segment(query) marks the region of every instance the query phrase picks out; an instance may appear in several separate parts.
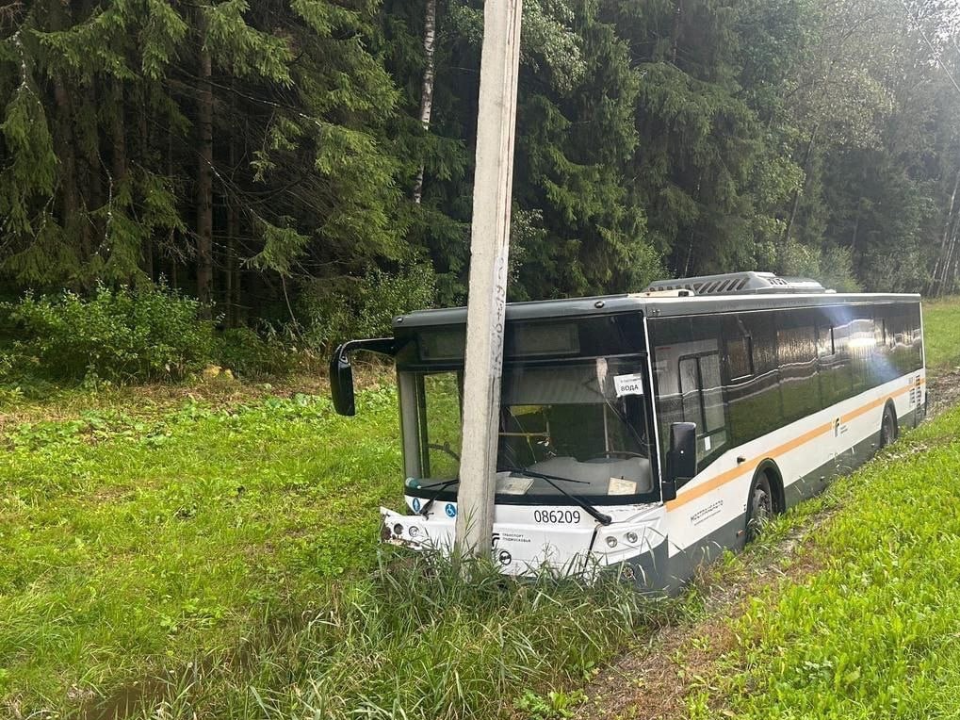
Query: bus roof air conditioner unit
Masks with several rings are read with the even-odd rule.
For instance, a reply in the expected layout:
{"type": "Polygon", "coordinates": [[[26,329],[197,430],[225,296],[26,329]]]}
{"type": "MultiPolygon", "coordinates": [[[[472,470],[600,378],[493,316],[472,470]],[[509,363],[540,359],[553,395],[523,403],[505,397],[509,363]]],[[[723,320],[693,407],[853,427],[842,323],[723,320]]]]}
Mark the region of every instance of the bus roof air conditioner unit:
{"type": "Polygon", "coordinates": [[[722,295],[784,293],[824,293],[828,291],[816,280],[801,278],[783,278],[769,272],[748,271],[687,278],[655,281],[646,288],[647,293],[671,291],[685,289],[699,296],[722,295]]]}

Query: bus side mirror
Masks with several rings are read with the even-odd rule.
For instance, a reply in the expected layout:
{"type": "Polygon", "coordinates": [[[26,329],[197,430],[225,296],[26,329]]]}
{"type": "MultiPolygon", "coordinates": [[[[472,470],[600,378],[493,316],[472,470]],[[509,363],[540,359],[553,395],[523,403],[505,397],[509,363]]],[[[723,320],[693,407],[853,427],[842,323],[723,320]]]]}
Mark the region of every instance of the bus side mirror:
{"type": "Polygon", "coordinates": [[[671,423],[670,429],[669,444],[666,466],[666,474],[662,489],[662,499],[666,502],[676,498],[678,484],[691,479],[696,475],[696,424],[687,422],[671,423]]]}
{"type": "Polygon", "coordinates": [[[330,361],[330,372],[331,394],[335,410],[340,415],[355,416],[355,400],[352,367],[346,354],[347,343],[338,347],[330,361]]]}
{"type": "Polygon", "coordinates": [[[361,350],[393,357],[396,353],[396,345],[393,338],[377,338],[375,339],[354,340],[344,343],[337,347],[330,361],[330,377],[332,401],[336,412],[341,415],[350,416],[355,416],[355,399],[352,367],[349,360],[349,354],[356,351],[361,350]]]}

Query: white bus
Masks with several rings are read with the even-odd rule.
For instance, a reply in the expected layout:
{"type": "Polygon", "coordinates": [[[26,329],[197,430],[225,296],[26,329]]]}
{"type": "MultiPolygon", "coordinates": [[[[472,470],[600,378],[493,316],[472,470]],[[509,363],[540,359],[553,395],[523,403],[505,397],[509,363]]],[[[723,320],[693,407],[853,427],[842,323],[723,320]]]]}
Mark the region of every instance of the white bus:
{"type": "MultiPolygon", "coordinates": [[[[598,564],[614,565],[644,588],[675,589],[720,550],[742,546],[763,520],[820,491],[833,476],[849,471],[924,417],[927,398],[919,295],[832,293],[813,282],[753,272],[658,282],[638,294],[508,304],[501,404],[493,556],[507,574],[526,574],[548,565],[571,573],[598,564]]],[[[393,337],[344,343],[331,360],[331,381],[336,411],[352,416],[354,405],[350,354],[361,349],[391,355],[397,366],[405,469],[405,513],[381,508],[383,540],[415,548],[453,546],[456,518],[466,311],[462,308],[419,311],[395,319],[393,337]]]]}

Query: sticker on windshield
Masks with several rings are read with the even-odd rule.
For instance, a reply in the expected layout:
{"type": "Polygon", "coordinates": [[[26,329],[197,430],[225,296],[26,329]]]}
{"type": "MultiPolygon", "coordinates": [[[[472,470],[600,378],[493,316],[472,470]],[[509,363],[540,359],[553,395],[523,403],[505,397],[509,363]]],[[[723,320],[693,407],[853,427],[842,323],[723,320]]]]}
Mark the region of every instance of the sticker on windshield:
{"type": "Polygon", "coordinates": [[[642,375],[638,373],[633,374],[619,375],[614,377],[615,388],[617,397],[621,397],[629,395],[641,395],[644,393],[642,383],[642,375]]]}
{"type": "Polygon", "coordinates": [[[610,495],[629,495],[636,494],[637,484],[635,481],[626,480],[622,478],[611,477],[609,480],[608,493],[610,495]]]}
{"type": "Polygon", "coordinates": [[[524,495],[534,482],[534,478],[518,476],[512,476],[511,471],[497,472],[497,482],[496,493],[512,495],[524,495]]]}

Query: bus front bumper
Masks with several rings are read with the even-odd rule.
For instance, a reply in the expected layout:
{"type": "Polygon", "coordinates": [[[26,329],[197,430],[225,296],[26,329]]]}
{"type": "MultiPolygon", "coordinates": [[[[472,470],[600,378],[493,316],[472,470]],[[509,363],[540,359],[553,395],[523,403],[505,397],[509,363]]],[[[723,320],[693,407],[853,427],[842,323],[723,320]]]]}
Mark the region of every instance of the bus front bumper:
{"type": "MultiPolygon", "coordinates": [[[[502,573],[513,575],[532,574],[546,567],[562,574],[582,574],[593,566],[624,565],[624,574],[652,586],[654,577],[666,572],[661,566],[666,560],[665,510],[662,504],[613,506],[603,508],[614,520],[609,526],[602,526],[584,513],[566,506],[497,505],[491,552],[502,573]]],[[[456,540],[456,503],[444,502],[426,516],[418,514],[401,514],[385,508],[380,509],[382,518],[381,537],[384,542],[413,549],[449,553],[456,540]]],[[[407,497],[408,505],[413,509],[413,498],[407,497]]]]}

